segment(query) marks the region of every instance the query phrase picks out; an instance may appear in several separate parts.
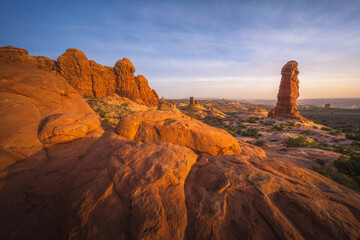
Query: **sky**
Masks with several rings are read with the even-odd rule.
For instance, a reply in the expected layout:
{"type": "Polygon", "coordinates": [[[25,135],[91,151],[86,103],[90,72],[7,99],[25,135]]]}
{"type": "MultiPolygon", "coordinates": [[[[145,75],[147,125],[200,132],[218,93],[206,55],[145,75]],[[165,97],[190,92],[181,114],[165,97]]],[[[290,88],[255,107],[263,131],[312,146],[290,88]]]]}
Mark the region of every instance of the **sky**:
{"type": "Polygon", "coordinates": [[[327,98],[360,97],[360,0],[310,1],[303,0],[271,1],[234,1],[226,0],[210,1],[188,0],[176,1],[124,1],[65,1],[36,1],[0,0],[0,47],[9,45],[27,49],[30,55],[46,56],[55,60],[69,48],[77,48],[82,50],[88,58],[106,66],[114,66],[117,60],[127,57],[131,60],[136,69],[135,75],[144,75],[149,81],[150,87],[156,89],[159,95],[168,98],[186,98],[190,96],[201,97],[237,99],[275,99],[277,94],[281,78],[280,72],[283,65],[290,60],[296,60],[299,64],[300,98],[327,98]]]}

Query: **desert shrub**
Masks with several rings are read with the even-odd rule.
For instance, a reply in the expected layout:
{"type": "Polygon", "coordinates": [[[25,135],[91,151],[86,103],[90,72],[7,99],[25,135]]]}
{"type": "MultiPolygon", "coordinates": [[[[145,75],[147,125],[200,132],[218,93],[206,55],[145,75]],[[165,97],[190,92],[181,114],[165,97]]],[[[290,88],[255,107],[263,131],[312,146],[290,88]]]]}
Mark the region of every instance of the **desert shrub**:
{"type": "Polygon", "coordinates": [[[335,136],[339,136],[343,133],[342,132],[341,130],[337,130],[335,131],[331,131],[330,134],[335,136]]]}
{"type": "Polygon", "coordinates": [[[275,121],[271,121],[269,122],[264,122],[263,125],[266,126],[273,126],[275,123],[275,121]]]}
{"type": "Polygon", "coordinates": [[[100,116],[100,117],[105,118],[106,118],[106,116],[107,112],[101,109],[101,107],[98,107],[96,110],[96,112],[98,112],[100,116]]]}
{"type": "Polygon", "coordinates": [[[318,129],[320,128],[316,126],[312,126],[313,129],[318,129]]]}
{"type": "Polygon", "coordinates": [[[233,126],[232,126],[226,125],[228,126],[225,126],[222,128],[233,136],[236,136],[236,128],[233,126]]]}
{"type": "Polygon", "coordinates": [[[281,124],[279,125],[275,125],[274,124],[273,129],[277,131],[281,131],[285,129],[285,126],[281,124]]]}
{"type": "Polygon", "coordinates": [[[102,121],[105,123],[113,126],[116,126],[116,124],[110,121],[110,120],[106,118],[102,121]]]}
{"type": "Polygon", "coordinates": [[[326,170],[319,170],[315,171],[322,175],[330,179],[332,179],[332,178],[328,173],[326,170]]]}
{"type": "Polygon", "coordinates": [[[255,123],[259,120],[261,119],[258,117],[250,117],[248,120],[249,123],[255,123]]]}
{"type": "Polygon", "coordinates": [[[323,165],[315,164],[312,168],[312,170],[321,174],[341,184],[345,186],[356,190],[360,190],[360,185],[352,178],[340,172],[333,166],[323,165]]]}
{"type": "Polygon", "coordinates": [[[327,127],[321,127],[321,130],[325,131],[329,131],[329,132],[333,131],[331,128],[327,127]]]}
{"type": "Polygon", "coordinates": [[[292,126],[292,127],[296,126],[296,123],[293,121],[289,121],[288,124],[288,126],[292,126]]]}
{"type": "Polygon", "coordinates": [[[265,146],[267,142],[265,139],[260,139],[258,140],[253,144],[260,147],[262,146],[265,146]]]}
{"type": "Polygon", "coordinates": [[[243,128],[241,129],[246,128],[246,125],[242,123],[239,123],[238,126],[238,128],[243,128]]]}
{"type": "Polygon", "coordinates": [[[89,94],[84,94],[83,98],[87,98],[85,99],[89,98],[93,98],[93,95],[89,94]]]}
{"type": "Polygon", "coordinates": [[[316,163],[317,163],[322,166],[324,166],[326,162],[325,160],[321,159],[316,159],[316,163]]]}
{"type": "Polygon", "coordinates": [[[317,145],[316,141],[307,140],[309,139],[305,136],[301,135],[296,138],[289,137],[285,142],[286,147],[310,147],[317,146],[317,145]]]}
{"type": "Polygon", "coordinates": [[[241,136],[256,137],[257,137],[257,135],[259,131],[259,129],[257,128],[249,128],[245,131],[238,130],[237,133],[241,135],[241,136]]]}
{"type": "Polygon", "coordinates": [[[328,123],[328,120],[324,119],[323,120],[322,118],[321,123],[326,124],[328,123]]]}
{"type": "Polygon", "coordinates": [[[358,153],[352,153],[349,158],[343,156],[338,159],[334,161],[334,165],[338,170],[340,172],[348,175],[351,177],[359,177],[360,175],[360,154],[358,153]]]}
{"type": "Polygon", "coordinates": [[[360,133],[346,133],[345,136],[346,138],[351,140],[360,141],[360,133]]]}

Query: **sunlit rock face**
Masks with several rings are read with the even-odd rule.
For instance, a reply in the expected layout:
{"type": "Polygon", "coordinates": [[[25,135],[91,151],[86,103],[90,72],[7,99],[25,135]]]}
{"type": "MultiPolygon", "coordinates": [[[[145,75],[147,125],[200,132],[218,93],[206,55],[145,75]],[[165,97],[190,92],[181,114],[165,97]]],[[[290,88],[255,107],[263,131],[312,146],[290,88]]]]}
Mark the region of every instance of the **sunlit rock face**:
{"type": "Polygon", "coordinates": [[[146,105],[157,106],[160,101],[156,91],[150,88],[147,80],[143,75],[135,76],[135,68],[129,59],[124,58],[116,63],[114,67],[103,66],[89,59],[80,49],[70,48],[55,61],[46,57],[38,56],[29,56],[27,50],[10,46],[0,47],[0,63],[23,65],[58,74],[65,78],[76,91],[82,96],[88,95],[100,98],[101,97],[108,96],[114,93],[146,105]]]}
{"type": "Polygon", "coordinates": [[[297,100],[299,96],[299,81],[298,76],[299,72],[298,67],[298,63],[295,61],[290,61],[284,65],[281,71],[282,76],[278,95],[277,96],[278,101],[275,108],[269,112],[268,117],[273,117],[277,118],[290,119],[297,120],[301,122],[306,122],[310,121],[300,116],[300,115],[297,109],[297,100]]]}
{"type": "Polygon", "coordinates": [[[168,142],[183,146],[189,147],[198,153],[206,153],[212,155],[218,155],[239,154],[241,151],[237,140],[224,130],[212,127],[201,122],[184,115],[170,112],[156,111],[148,111],[144,112],[139,112],[128,115],[119,120],[116,131],[119,135],[129,140],[148,142],[168,142]]]}

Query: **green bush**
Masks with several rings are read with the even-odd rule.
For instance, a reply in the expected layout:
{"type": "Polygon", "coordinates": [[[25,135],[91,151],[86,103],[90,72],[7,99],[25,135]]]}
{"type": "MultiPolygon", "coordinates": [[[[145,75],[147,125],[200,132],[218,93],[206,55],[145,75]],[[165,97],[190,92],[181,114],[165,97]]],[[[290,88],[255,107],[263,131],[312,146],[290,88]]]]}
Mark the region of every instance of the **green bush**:
{"type": "Polygon", "coordinates": [[[88,94],[84,94],[83,98],[93,98],[93,95],[88,94]]]}
{"type": "Polygon", "coordinates": [[[319,165],[324,166],[326,162],[325,160],[321,159],[316,159],[316,161],[319,165]]]}
{"type": "Polygon", "coordinates": [[[292,127],[296,126],[296,123],[294,121],[290,121],[289,123],[288,121],[288,126],[292,126],[292,127]]]}
{"type": "Polygon", "coordinates": [[[105,123],[113,126],[116,126],[116,124],[110,121],[110,120],[106,118],[102,121],[105,123]]]}
{"type": "Polygon", "coordinates": [[[277,131],[281,131],[285,129],[285,126],[281,124],[282,125],[275,125],[274,124],[273,129],[277,131]]]}
{"type": "Polygon", "coordinates": [[[322,175],[332,180],[332,178],[328,173],[326,170],[318,170],[315,172],[317,172],[322,175]]]}
{"type": "Polygon", "coordinates": [[[262,124],[265,126],[273,126],[275,123],[275,121],[269,121],[271,122],[266,122],[262,124]]]}
{"type": "Polygon", "coordinates": [[[258,140],[253,144],[260,147],[262,146],[265,146],[267,142],[265,139],[259,139],[261,140],[258,140]]]}
{"type": "Polygon", "coordinates": [[[346,138],[351,140],[360,141],[360,133],[346,133],[345,136],[346,138]]]}
{"type": "Polygon", "coordinates": [[[321,127],[321,130],[325,131],[329,131],[329,132],[333,131],[331,128],[327,127],[321,127]]]}
{"type": "Polygon", "coordinates": [[[312,147],[317,146],[317,145],[316,141],[311,141],[305,136],[301,135],[296,138],[289,137],[285,142],[286,147],[312,147]]]}
{"type": "Polygon", "coordinates": [[[100,116],[100,117],[105,118],[106,118],[106,116],[107,112],[106,112],[99,107],[96,109],[96,112],[98,112],[100,116]]]}
{"type": "Polygon", "coordinates": [[[241,135],[241,136],[256,137],[257,137],[257,135],[259,131],[259,129],[257,128],[249,128],[245,131],[238,130],[237,133],[241,135]]]}
{"type": "Polygon", "coordinates": [[[249,123],[255,123],[259,120],[261,119],[258,117],[250,117],[248,120],[249,123]]]}
{"type": "Polygon", "coordinates": [[[233,136],[236,136],[236,128],[232,126],[226,126],[222,128],[233,136]]]}
{"type": "Polygon", "coordinates": [[[334,165],[338,170],[340,172],[350,176],[351,177],[359,177],[360,175],[360,154],[358,153],[354,153],[348,158],[343,156],[338,159],[334,161],[334,165]]]}
{"type": "Polygon", "coordinates": [[[242,123],[239,123],[238,126],[238,128],[246,128],[246,125],[242,123]]]}

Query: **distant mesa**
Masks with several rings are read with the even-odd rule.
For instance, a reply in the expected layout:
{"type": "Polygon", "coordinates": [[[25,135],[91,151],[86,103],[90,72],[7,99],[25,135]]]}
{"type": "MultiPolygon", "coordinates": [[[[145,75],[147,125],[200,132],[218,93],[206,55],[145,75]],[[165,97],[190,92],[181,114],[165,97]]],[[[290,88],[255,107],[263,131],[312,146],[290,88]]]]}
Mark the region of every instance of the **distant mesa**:
{"type": "Polygon", "coordinates": [[[297,109],[297,100],[299,96],[299,81],[298,76],[299,72],[298,67],[298,63],[295,61],[290,61],[284,65],[281,71],[282,76],[278,95],[277,96],[278,101],[275,108],[268,113],[268,117],[275,118],[288,119],[295,120],[301,122],[310,122],[309,120],[301,116],[297,109]]]}
{"type": "Polygon", "coordinates": [[[108,96],[114,93],[146,105],[157,106],[160,102],[159,97],[155,90],[151,89],[148,84],[148,80],[143,75],[135,76],[135,68],[129,59],[125,58],[116,62],[114,67],[103,66],[91,60],[88,60],[86,56],[81,50],[73,48],[68,49],[55,61],[46,57],[38,56],[29,56],[27,50],[10,46],[0,47],[0,63],[23,65],[42,70],[58,74],[65,78],[77,91],[82,96],[86,96],[101,97],[108,96]]]}

